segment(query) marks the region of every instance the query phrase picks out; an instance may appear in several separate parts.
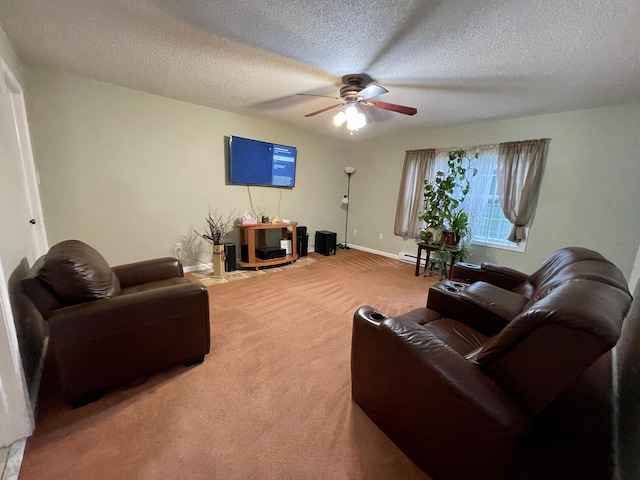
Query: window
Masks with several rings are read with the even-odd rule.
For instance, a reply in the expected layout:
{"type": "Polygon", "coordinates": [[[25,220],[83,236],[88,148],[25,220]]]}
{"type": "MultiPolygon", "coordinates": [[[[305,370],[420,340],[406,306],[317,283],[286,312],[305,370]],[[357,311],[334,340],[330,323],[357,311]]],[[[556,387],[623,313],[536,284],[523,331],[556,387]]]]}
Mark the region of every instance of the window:
{"type": "MultiPolygon", "coordinates": [[[[504,215],[497,192],[497,177],[498,145],[488,145],[465,149],[471,161],[471,168],[475,168],[477,172],[475,176],[469,177],[470,185],[469,193],[461,207],[469,214],[470,225],[473,232],[473,239],[472,243],[489,246],[524,251],[526,241],[516,244],[507,240],[513,225],[504,215]],[[479,154],[477,158],[473,158],[475,153],[479,154]]],[[[435,163],[432,176],[439,170],[446,170],[450,149],[439,149],[436,153],[435,163]]]]}

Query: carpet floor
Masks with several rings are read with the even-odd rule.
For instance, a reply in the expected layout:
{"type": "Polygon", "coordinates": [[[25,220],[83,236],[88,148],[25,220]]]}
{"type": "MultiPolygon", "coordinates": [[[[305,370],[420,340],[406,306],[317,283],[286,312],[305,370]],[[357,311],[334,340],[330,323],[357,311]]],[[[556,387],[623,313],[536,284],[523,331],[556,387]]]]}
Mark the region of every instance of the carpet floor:
{"type": "Polygon", "coordinates": [[[19,479],[24,480],[97,479],[428,479],[352,402],[350,392],[350,351],[352,315],[359,306],[368,304],[393,316],[425,305],[428,287],[437,280],[414,275],[414,265],[352,249],[328,258],[314,253],[304,268],[289,268],[236,281],[207,285],[211,310],[211,351],[203,363],[192,368],[177,367],[153,375],[142,386],[113,388],[98,401],[73,410],[61,398],[52,361],[46,362],[34,435],[28,440],[19,479]]]}

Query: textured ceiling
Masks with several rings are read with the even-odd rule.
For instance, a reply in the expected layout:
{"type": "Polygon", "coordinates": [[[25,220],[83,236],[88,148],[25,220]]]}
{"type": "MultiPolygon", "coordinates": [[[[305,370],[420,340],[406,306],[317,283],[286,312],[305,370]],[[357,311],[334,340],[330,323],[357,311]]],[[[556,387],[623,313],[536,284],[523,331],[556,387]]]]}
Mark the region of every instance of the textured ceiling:
{"type": "Polygon", "coordinates": [[[441,0],[437,1],[335,0],[0,0],[0,22],[18,55],[29,63],[52,66],[76,74],[202,105],[304,128],[342,138],[364,139],[408,128],[419,128],[562,111],[640,100],[640,0],[441,0]],[[305,114],[337,102],[328,98],[295,95],[300,93],[338,96],[342,75],[365,72],[390,91],[378,99],[418,108],[418,114],[412,117],[368,107],[372,123],[350,138],[344,128],[336,128],[331,121],[336,110],[305,119],[305,114]]]}

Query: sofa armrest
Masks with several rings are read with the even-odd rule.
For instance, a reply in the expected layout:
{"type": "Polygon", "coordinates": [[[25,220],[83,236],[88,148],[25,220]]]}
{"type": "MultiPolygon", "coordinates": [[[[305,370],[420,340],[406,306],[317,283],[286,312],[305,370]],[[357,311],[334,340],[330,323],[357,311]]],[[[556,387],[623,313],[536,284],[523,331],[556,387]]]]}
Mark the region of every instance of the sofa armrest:
{"type": "MultiPolygon", "coordinates": [[[[421,325],[423,325],[443,317],[440,313],[428,308],[418,308],[394,318],[400,321],[411,321],[421,325]]],[[[374,325],[378,325],[383,321],[389,318],[387,314],[376,309],[370,306],[362,306],[357,310],[355,314],[360,320],[368,322],[374,325]]]]}
{"type": "Polygon", "coordinates": [[[509,321],[516,317],[523,309],[529,300],[527,297],[483,281],[478,281],[461,290],[460,294],[460,298],[464,301],[479,307],[507,321],[509,321]]]}
{"type": "Polygon", "coordinates": [[[529,279],[529,275],[507,267],[490,263],[472,264],[462,262],[458,262],[454,265],[451,278],[467,283],[473,283],[477,281],[483,281],[507,290],[511,290],[529,279]]]}
{"type": "Polygon", "coordinates": [[[351,363],[353,399],[382,430],[420,467],[435,478],[503,478],[512,465],[519,438],[531,429],[531,417],[475,365],[453,350],[435,335],[413,321],[394,318],[385,319],[377,326],[355,314],[353,326],[351,363]],[[464,466],[460,465],[458,456],[460,451],[466,452],[464,466]]]}
{"type": "Polygon", "coordinates": [[[155,259],[126,264],[111,268],[118,278],[122,288],[125,288],[146,283],[163,280],[176,277],[184,277],[181,260],[173,257],[165,257],[155,259]]]}
{"type": "Polygon", "coordinates": [[[529,277],[529,275],[509,267],[504,266],[487,262],[483,262],[481,266],[484,271],[498,274],[504,277],[511,278],[515,281],[521,282],[526,281],[529,277]]]}

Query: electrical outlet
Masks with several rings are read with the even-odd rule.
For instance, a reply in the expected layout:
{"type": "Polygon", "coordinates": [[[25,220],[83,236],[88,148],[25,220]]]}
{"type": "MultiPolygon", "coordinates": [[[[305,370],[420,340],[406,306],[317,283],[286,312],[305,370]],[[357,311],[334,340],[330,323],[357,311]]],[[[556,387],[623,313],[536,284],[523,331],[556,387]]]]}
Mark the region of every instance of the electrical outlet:
{"type": "Polygon", "coordinates": [[[181,250],[182,248],[182,243],[178,242],[176,243],[175,243],[174,247],[176,252],[181,250]]]}
{"type": "Polygon", "coordinates": [[[353,234],[356,235],[357,235],[357,229],[354,228],[353,230],[353,234]]]}
{"type": "Polygon", "coordinates": [[[379,239],[382,240],[383,239],[383,235],[381,232],[379,235],[379,239]]]}

